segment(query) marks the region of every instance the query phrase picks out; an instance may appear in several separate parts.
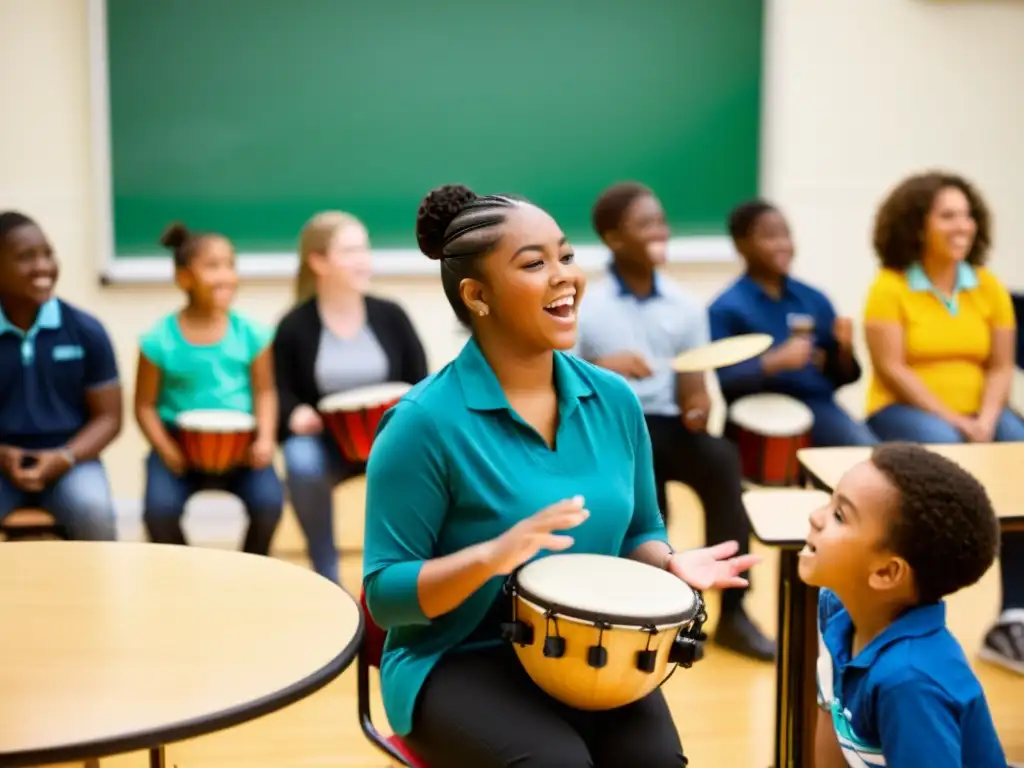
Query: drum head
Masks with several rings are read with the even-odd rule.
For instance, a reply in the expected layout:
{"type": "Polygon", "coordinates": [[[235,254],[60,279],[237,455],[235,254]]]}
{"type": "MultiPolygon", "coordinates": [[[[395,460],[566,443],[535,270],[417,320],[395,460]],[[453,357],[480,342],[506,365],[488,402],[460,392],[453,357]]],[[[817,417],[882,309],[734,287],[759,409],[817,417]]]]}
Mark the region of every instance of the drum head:
{"type": "Polygon", "coordinates": [[[219,410],[193,410],[180,413],[176,419],[176,423],[180,428],[197,432],[243,432],[255,429],[255,418],[250,414],[237,411],[219,410]]]}
{"type": "Polygon", "coordinates": [[[687,622],[694,618],[697,606],[696,595],[688,585],[667,571],[627,558],[587,554],[558,554],[540,558],[525,565],[516,573],[516,589],[523,598],[545,609],[556,608],[563,616],[590,621],[601,621],[616,625],[639,626],[648,624],[667,625],[687,622]]]}
{"type": "Polygon", "coordinates": [[[679,373],[702,372],[730,366],[759,356],[771,346],[773,339],[769,334],[745,334],[719,340],[684,352],[677,356],[672,363],[672,369],[679,373]]]}
{"type": "Polygon", "coordinates": [[[786,395],[765,393],[743,397],[733,403],[729,410],[729,420],[738,426],[751,432],[768,437],[790,437],[805,433],[812,428],[814,420],[812,411],[803,403],[786,395]]]}
{"type": "Polygon", "coordinates": [[[336,411],[347,411],[376,406],[400,400],[412,387],[406,382],[388,382],[383,384],[357,388],[332,394],[324,397],[318,404],[318,411],[325,413],[336,411]]]}

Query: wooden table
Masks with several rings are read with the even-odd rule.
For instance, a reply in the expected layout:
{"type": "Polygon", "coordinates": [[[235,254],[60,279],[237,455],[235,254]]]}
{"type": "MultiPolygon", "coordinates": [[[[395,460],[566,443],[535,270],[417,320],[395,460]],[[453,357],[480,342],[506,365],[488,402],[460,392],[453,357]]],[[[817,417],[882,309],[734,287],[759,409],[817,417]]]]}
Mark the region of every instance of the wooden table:
{"type": "MultiPolygon", "coordinates": [[[[817,641],[816,614],[817,590],[804,584],[798,576],[798,555],[809,529],[807,504],[777,504],[770,510],[748,511],[755,535],[763,543],[780,548],[779,600],[779,657],[777,671],[775,768],[807,768],[813,761],[813,714],[816,708],[816,673],[817,641]]],[[[1024,442],[962,445],[930,445],[926,447],[955,461],[974,475],[986,487],[1004,530],[1024,528],[1024,485],[1015,478],[1024,466],[1024,442]]],[[[798,455],[804,479],[814,488],[830,493],[847,470],[870,456],[871,448],[814,448],[801,450],[798,455]]]]}
{"type": "Polygon", "coordinates": [[[233,726],[284,707],[316,691],[343,672],[355,658],[364,628],[359,604],[341,588],[303,568],[270,558],[223,550],[115,542],[24,542],[0,547],[0,765],[17,767],[82,760],[136,750],[149,750],[151,768],[164,765],[164,745],[233,726]]]}

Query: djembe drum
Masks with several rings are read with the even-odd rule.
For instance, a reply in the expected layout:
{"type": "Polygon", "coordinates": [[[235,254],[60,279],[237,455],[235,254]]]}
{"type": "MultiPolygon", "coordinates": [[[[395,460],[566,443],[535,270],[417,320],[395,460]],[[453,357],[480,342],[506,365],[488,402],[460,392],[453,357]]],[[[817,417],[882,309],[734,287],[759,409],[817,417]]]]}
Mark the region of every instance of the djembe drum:
{"type": "Polygon", "coordinates": [[[587,710],[611,709],[637,701],[660,686],[677,665],[688,667],[701,657],[702,626],[707,617],[701,596],[670,572],[631,559],[591,554],[558,554],[535,559],[509,577],[506,588],[512,597],[513,620],[502,625],[503,636],[512,643],[520,662],[533,681],[551,696],[572,707],[587,710]]]}
{"type": "Polygon", "coordinates": [[[377,428],[385,412],[396,404],[411,389],[411,385],[403,382],[391,382],[345,391],[324,397],[318,404],[318,410],[325,424],[337,442],[342,455],[352,463],[365,463],[368,459],[377,428]]]}
{"type": "Polygon", "coordinates": [[[246,463],[248,451],[254,439],[256,424],[254,416],[247,413],[223,410],[193,410],[180,413],[176,419],[178,439],[190,470],[211,475],[225,474],[246,463]]]}

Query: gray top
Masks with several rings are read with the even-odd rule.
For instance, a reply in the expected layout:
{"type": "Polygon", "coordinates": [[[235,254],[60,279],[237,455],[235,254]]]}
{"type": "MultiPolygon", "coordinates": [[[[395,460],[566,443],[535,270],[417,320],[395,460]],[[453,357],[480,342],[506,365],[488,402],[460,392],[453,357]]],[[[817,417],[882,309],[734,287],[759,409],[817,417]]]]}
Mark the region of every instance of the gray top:
{"type": "Polygon", "coordinates": [[[389,373],[388,359],[376,336],[368,324],[364,324],[355,336],[347,340],[336,335],[325,324],[321,331],[314,373],[318,391],[324,396],[360,387],[374,385],[387,382],[389,373]]]}
{"type": "Polygon", "coordinates": [[[683,351],[709,343],[710,336],[706,311],[703,305],[672,281],[656,274],[653,293],[646,297],[638,297],[631,293],[612,270],[609,276],[588,286],[580,306],[576,355],[592,362],[602,356],[618,352],[634,352],[642,355],[654,374],[646,379],[626,379],[640,400],[645,413],[655,415],[678,416],[680,412],[677,400],[676,374],[671,367],[671,360],[683,351]]]}

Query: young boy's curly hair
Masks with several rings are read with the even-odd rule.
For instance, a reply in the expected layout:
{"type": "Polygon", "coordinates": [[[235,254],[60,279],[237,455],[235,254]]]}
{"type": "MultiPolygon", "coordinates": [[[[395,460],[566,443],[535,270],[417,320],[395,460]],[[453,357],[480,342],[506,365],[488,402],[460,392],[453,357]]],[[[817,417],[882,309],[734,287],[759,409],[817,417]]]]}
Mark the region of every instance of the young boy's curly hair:
{"type": "Polygon", "coordinates": [[[904,180],[890,192],[876,213],[873,237],[874,248],[883,267],[901,271],[920,261],[923,254],[923,235],[928,215],[940,191],[949,188],[959,189],[967,198],[977,227],[973,245],[965,261],[974,266],[983,266],[991,243],[991,217],[988,208],[979,192],[965,179],[957,175],[940,172],[930,172],[912,176],[904,180]]]}
{"type": "Polygon", "coordinates": [[[920,603],[932,603],[978,581],[991,566],[998,554],[1000,537],[999,522],[987,493],[979,481],[956,463],[932,451],[915,444],[889,443],[875,448],[871,457],[872,464],[884,474],[896,489],[899,497],[898,507],[890,523],[888,544],[894,552],[905,559],[913,570],[920,603]]]}

